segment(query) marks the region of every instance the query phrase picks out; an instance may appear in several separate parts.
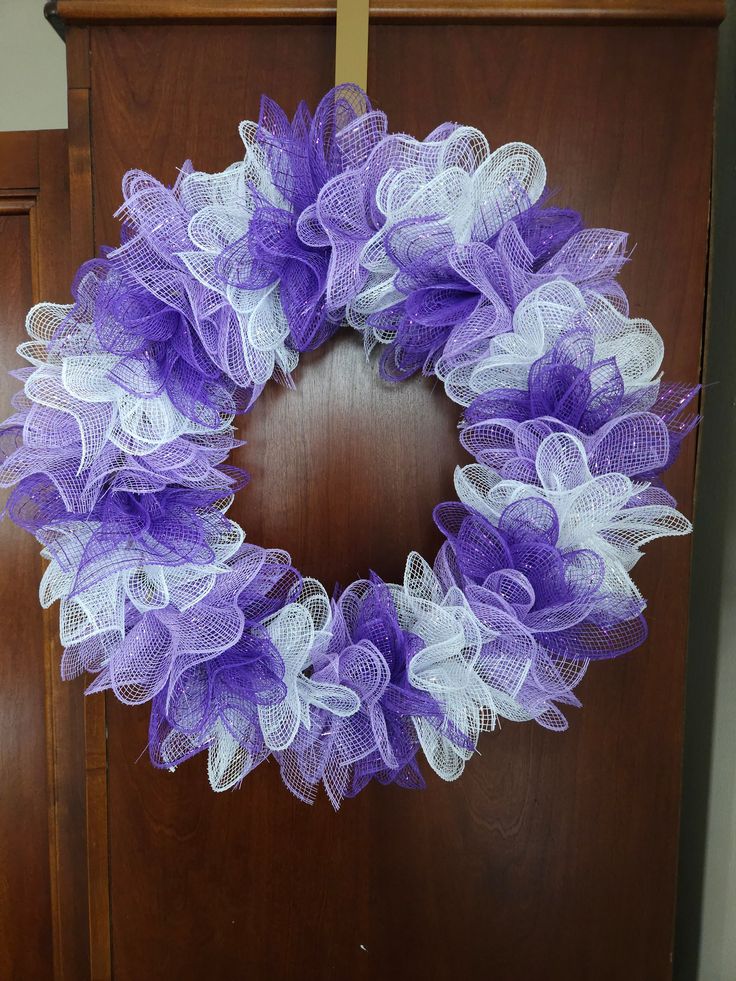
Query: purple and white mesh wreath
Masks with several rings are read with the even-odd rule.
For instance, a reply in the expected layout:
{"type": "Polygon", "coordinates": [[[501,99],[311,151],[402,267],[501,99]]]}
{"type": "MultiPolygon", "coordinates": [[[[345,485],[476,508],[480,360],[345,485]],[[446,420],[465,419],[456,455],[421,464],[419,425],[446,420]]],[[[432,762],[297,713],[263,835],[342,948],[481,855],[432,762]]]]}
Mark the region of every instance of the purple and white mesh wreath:
{"type": "Polygon", "coordinates": [[[623,655],[645,641],[644,599],[629,575],[647,541],[691,530],[659,479],[697,419],[690,409],[698,387],[660,384],[663,341],[648,320],[629,317],[627,300],[615,278],[626,258],[625,234],[584,227],[577,212],[545,206],[545,163],[531,146],[515,142],[492,150],[479,130],[446,122],[422,140],[388,132],[386,117],[353,85],[330,91],[312,116],[302,103],[292,119],[265,97],[258,122],[241,124],[245,159],[214,175],[185,166],[172,189],[137,170],[124,176],[121,245],[80,267],[70,307],[43,302],[29,311],[15,414],[2,425],[1,486],[13,487],[6,513],[39,540],[48,563],[39,591],[44,608],[59,599],[63,677],[95,672],[92,693],[110,689],[125,704],[151,702],[150,753],[154,765],[168,769],[205,750],[213,790],[231,789],[267,757],[276,759],[288,790],[310,803],[322,782],[334,807],[372,780],[421,788],[420,751],[440,778],[455,780],[475,751],[479,735],[504,719],[566,729],[562,706],[579,706],[574,690],[591,660],[623,655]],[[437,506],[433,517],[446,538],[432,565],[413,552],[400,585],[373,575],[329,596],[320,582],[300,576],[286,552],[252,545],[226,511],[247,476],[225,461],[235,445],[234,417],[252,407],[270,378],[289,384],[300,353],[319,347],[346,323],[363,335],[366,354],[380,346],[380,375],[398,382],[418,372],[438,378],[461,409],[460,440],[476,461],[455,471],[457,500],[437,506]]]}

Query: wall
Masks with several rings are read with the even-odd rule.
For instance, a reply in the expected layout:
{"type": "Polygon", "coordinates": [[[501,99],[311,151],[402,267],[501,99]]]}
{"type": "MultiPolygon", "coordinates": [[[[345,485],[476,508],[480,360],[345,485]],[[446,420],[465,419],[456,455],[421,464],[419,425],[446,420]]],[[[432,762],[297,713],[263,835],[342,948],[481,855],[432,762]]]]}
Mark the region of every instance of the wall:
{"type": "Polygon", "coordinates": [[[63,42],[44,20],[42,0],[0,0],[0,131],[67,128],[65,50],[63,42]]]}

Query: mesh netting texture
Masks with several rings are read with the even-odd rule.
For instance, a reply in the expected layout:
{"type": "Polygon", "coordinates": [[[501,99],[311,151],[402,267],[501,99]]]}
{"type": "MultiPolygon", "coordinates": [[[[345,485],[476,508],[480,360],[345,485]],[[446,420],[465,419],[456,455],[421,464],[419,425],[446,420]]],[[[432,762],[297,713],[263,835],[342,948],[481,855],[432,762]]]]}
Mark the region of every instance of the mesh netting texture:
{"type": "Polygon", "coordinates": [[[625,234],[585,227],[578,213],[550,206],[544,161],[534,148],[519,142],[495,148],[473,127],[445,123],[422,140],[388,131],[387,119],[356,86],[340,86],[327,94],[313,114],[302,103],[292,119],[265,97],[258,122],[241,123],[245,159],[214,175],[185,164],[172,188],[137,170],[124,177],[121,244],[81,266],[69,306],[41,302],[28,313],[14,413],[1,427],[0,485],[11,490],[5,513],[39,540],[48,563],[39,589],[43,607],[59,601],[63,677],[94,672],[90,692],[110,689],[125,703],[151,702],[150,757],[162,769],[206,751],[212,789],[235,788],[259,763],[273,757],[290,792],[310,803],[322,785],[335,808],[375,779],[409,788],[424,787],[419,754],[442,779],[455,780],[475,753],[480,733],[507,719],[565,730],[565,708],[580,704],[574,692],[591,660],[619,656],[645,641],[644,599],[630,576],[646,542],[691,531],[660,480],[696,420],[697,387],[661,383],[662,339],[648,320],[632,317],[616,277],[627,257],[625,234]],[[379,348],[378,371],[392,382],[420,373],[439,379],[461,411],[460,441],[475,460],[455,473],[457,500],[438,505],[433,516],[445,539],[432,565],[412,552],[401,584],[385,583],[374,574],[330,595],[318,581],[301,577],[286,552],[252,545],[226,511],[248,476],[226,462],[236,441],[233,420],[253,407],[269,379],[289,386],[301,352],[316,349],[346,324],[362,334],[367,355],[379,348]]]}

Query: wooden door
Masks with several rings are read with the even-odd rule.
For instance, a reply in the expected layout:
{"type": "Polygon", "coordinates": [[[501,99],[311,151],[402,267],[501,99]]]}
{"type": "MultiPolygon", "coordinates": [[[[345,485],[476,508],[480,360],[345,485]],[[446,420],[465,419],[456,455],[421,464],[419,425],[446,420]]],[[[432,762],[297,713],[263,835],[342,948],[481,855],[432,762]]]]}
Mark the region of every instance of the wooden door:
{"type": "MultiPolygon", "coordinates": [[[[84,785],[85,763],[83,684],[64,685],[59,678],[57,616],[51,610],[43,614],[38,605],[38,585],[42,567],[37,544],[6,519],[0,523],[0,552],[4,566],[0,582],[0,799],[0,977],[11,979],[49,978],[66,966],[66,977],[84,977],[88,964],[84,785]]],[[[5,373],[24,364],[14,350],[25,337],[24,324],[26,310],[43,296],[63,303],[70,300],[68,149],[66,131],[0,133],[0,346],[0,400],[3,419],[10,413],[10,399],[20,386],[5,373]]]]}
{"type": "MultiPolygon", "coordinates": [[[[640,653],[592,669],[580,689],[584,707],[563,736],[511,723],[481,741],[480,754],[453,786],[432,778],[423,794],[373,786],[334,815],[325,799],[309,808],[287,795],[274,766],[262,765],[237,792],[214,796],[199,759],[167,774],[146,762],[147,713],[98,696],[86,702],[86,772],[66,775],[86,801],[89,933],[56,969],[75,979],[73,958],[82,955],[92,978],[432,979],[489,972],[502,981],[543,978],[658,980],[671,975],[690,543],[677,539],[656,543],[640,567],[642,588],[650,600],[650,640],[640,653]]],[[[622,277],[634,312],[651,318],[666,340],[668,377],[693,382],[700,374],[707,248],[716,4],[650,3],[645,25],[630,4],[610,3],[562,16],[554,3],[523,7],[534,16],[519,24],[488,4],[385,6],[370,35],[369,92],[396,128],[423,135],[444,119],[480,126],[494,145],[518,138],[540,148],[560,204],[580,209],[589,224],[625,228],[637,247],[622,277]]],[[[116,243],[120,180],[128,167],[142,167],[168,183],[187,156],[202,170],[219,169],[240,156],[237,121],[256,117],[262,91],[292,111],[300,97],[314,105],[331,84],[335,22],[316,4],[280,5],[58,0],[68,48],[73,252],[79,262],[96,246],[116,243]]],[[[451,493],[453,466],[463,460],[454,435],[456,409],[421,380],[392,390],[380,385],[349,334],[301,363],[296,393],[270,390],[240,428],[248,443],[237,459],[254,477],[232,513],[254,543],[287,547],[300,569],[330,583],[352,581],[372,568],[387,579],[398,577],[410,548],[432,556],[437,545],[430,518],[432,506],[451,493]]],[[[685,513],[691,512],[695,448],[691,438],[668,480],[685,513]]],[[[34,592],[8,595],[38,625],[34,592]]],[[[43,645],[40,628],[26,625],[28,647],[43,645]]]]}

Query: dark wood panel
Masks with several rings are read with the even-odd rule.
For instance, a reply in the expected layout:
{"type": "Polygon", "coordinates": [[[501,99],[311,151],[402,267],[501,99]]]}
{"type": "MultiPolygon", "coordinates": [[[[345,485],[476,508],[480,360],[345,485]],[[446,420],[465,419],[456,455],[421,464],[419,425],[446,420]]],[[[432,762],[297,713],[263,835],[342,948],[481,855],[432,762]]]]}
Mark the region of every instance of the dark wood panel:
{"type": "Polygon", "coordinates": [[[345,331],[327,348],[304,357],[295,374],[296,392],[272,386],[240,428],[247,445],[233,457],[251,474],[251,482],[238,498],[232,512],[252,540],[269,547],[285,547],[302,573],[322,579],[329,593],[336,582],[344,586],[373,570],[388,581],[402,581],[406,555],[413,549],[434,556],[442,540],[431,519],[432,506],[452,496],[454,466],[472,462],[457,441],[458,408],[448,401],[442,389],[418,377],[399,387],[379,380],[374,361],[367,365],[360,337],[345,331]],[[423,474],[421,498],[407,491],[407,469],[411,474],[412,492],[417,474],[423,474]]]}
{"type": "MultiPolygon", "coordinates": [[[[107,819],[107,777],[106,704],[104,698],[84,699],[82,711],[85,768],[84,781],[84,802],[86,822],[86,890],[88,917],[87,929],[88,959],[86,966],[88,975],[98,981],[106,981],[111,975],[111,955],[108,824],[107,819]]],[[[94,253],[94,220],[91,148],[90,33],[85,26],[73,26],[66,32],[69,136],[70,257],[75,268],[94,253]]]]}
{"type": "MultiPolygon", "coordinates": [[[[456,786],[433,780],[424,795],[373,787],[335,817],[323,800],[311,810],[288,797],[273,766],[263,766],[238,792],[218,797],[208,791],[202,760],[169,775],[153,771],[144,757],[148,713],[109,702],[109,817],[114,976],[121,979],[226,976],[330,978],[427,977],[492,970],[501,978],[662,979],[670,975],[689,545],[681,541],[652,545],[639,577],[651,601],[651,638],[644,652],[594,669],[580,690],[586,707],[563,737],[512,724],[481,742],[481,753],[456,786]]],[[[638,249],[624,275],[634,311],[651,317],[665,336],[669,377],[693,380],[699,373],[709,180],[714,32],[688,29],[379,25],[371,30],[371,91],[397,128],[423,133],[447,117],[477,124],[496,142],[526,138],[544,153],[560,203],[581,208],[590,223],[628,228],[638,249]]],[[[304,361],[300,392],[268,394],[242,429],[250,443],[239,456],[255,477],[234,508],[252,540],[291,546],[302,567],[325,578],[351,578],[369,567],[393,576],[410,546],[431,551],[430,507],[449,484],[454,455],[453,408],[419,383],[389,394],[371,385],[357,348],[347,339],[304,361]],[[341,546],[345,527],[351,530],[350,555],[341,546]],[[405,446],[396,450],[396,420],[405,446]]],[[[255,115],[261,90],[292,108],[301,95],[314,102],[330,84],[333,32],[331,26],[94,28],[92,35],[92,126],[97,243],[115,241],[120,179],[127,166],[143,166],[168,182],[188,154],[201,169],[221,167],[239,154],[235,122],[255,115]]],[[[669,482],[689,511],[694,447],[692,440],[669,482]]]]}
{"type": "Polygon", "coordinates": [[[257,117],[261,94],[266,91],[292,111],[302,97],[314,104],[331,85],[335,34],[334,25],[225,25],[217,26],[95,28],[91,30],[91,60],[94,101],[92,121],[95,182],[96,239],[98,243],[119,238],[118,224],[112,216],[120,202],[120,183],[125,170],[134,165],[151,171],[164,181],[173,182],[180,164],[189,157],[200,170],[217,170],[242,157],[243,147],[237,129],[240,119],[257,117]]]}
{"type": "MultiPolygon", "coordinates": [[[[43,978],[49,974],[52,962],[51,897],[47,811],[47,770],[45,732],[45,683],[43,621],[37,609],[31,613],[30,603],[36,600],[40,567],[36,542],[8,521],[0,522],[0,544],[6,573],[0,578],[0,606],[6,614],[0,645],[0,690],[3,699],[0,714],[0,783],[3,789],[0,810],[0,976],[11,978],[43,978]],[[11,611],[23,611],[23,615],[13,615],[11,611]]],[[[18,365],[15,346],[22,340],[25,311],[32,302],[31,221],[28,213],[0,216],[0,359],[3,366],[18,365]]],[[[0,382],[0,397],[3,419],[10,413],[10,397],[18,385],[3,372],[0,382]]]]}
{"type": "MultiPolygon", "coordinates": [[[[723,0],[603,0],[597,3],[591,0],[431,0],[371,0],[371,16],[375,19],[416,19],[557,22],[655,22],[718,23],[725,14],[723,0]]],[[[329,19],[335,16],[336,0],[47,0],[46,15],[55,23],[91,23],[133,21],[251,20],[255,19],[290,18],[329,19]]]]}
{"type": "Polygon", "coordinates": [[[0,153],[0,187],[5,197],[12,191],[38,187],[39,179],[39,172],[37,142],[37,132],[30,131],[6,133],[2,134],[2,153],[0,153]]]}
{"type": "MultiPolygon", "coordinates": [[[[51,786],[50,808],[53,933],[54,937],[54,976],[57,981],[82,981],[89,976],[89,965],[85,798],[84,678],[65,683],[60,676],[61,648],[58,633],[58,607],[54,606],[43,615],[46,666],[47,748],[51,786]]],[[[37,133],[39,182],[36,203],[37,286],[35,300],[42,299],[60,302],[71,302],[71,279],[74,269],[70,239],[68,142],[66,131],[42,131],[37,133]]]]}
{"type": "MultiPolygon", "coordinates": [[[[634,315],[649,316],[663,335],[667,348],[664,369],[670,380],[698,379],[700,370],[711,151],[714,34],[706,30],[619,28],[411,28],[380,26],[373,29],[371,88],[398,129],[426,132],[440,119],[455,117],[483,128],[496,146],[514,138],[532,142],[544,155],[557,204],[579,208],[590,224],[627,229],[635,249],[622,277],[634,315]]],[[[513,726],[485,741],[485,753],[534,772],[526,789],[540,816],[522,821],[504,845],[517,861],[483,953],[489,959],[495,943],[503,977],[563,976],[566,956],[568,977],[668,978],[674,913],[690,543],[682,539],[653,543],[635,573],[649,602],[650,639],[644,649],[630,657],[593,667],[580,690],[584,708],[565,737],[533,731],[528,738],[513,726]],[[558,765],[538,759],[549,751],[558,765]]],[[[667,482],[686,513],[691,514],[695,439],[690,441],[667,482]]],[[[469,904],[462,909],[481,935],[482,921],[469,904]]],[[[475,842],[478,849],[498,847],[481,832],[475,842]]],[[[468,967],[481,968],[482,953],[467,954],[468,967]]],[[[493,764],[484,758],[487,781],[493,780],[493,764]]],[[[502,809],[507,827],[514,810],[502,809]]]]}
{"type": "MultiPolygon", "coordinates": [[[[3,793],[0,805],[0,879],[3,883],[0,901],[0,973],[3,977],[85,979],[88,965],[84,787],[83,683],[62,684],[59,673],[58,612],[38,609],[38,584],[42,569],[36,543],[5,520],[0,526],[0,546],[8,575],[2,580],[0,601],[7,620],[0,656],[4,708],[0,718],[3,793]]],[[[0,330],[3,418],[9,413],[9,398],[19,385],[4,372],[22,364],[14,349],[25,336],[23,325],[28,306],[41,297],[62,302],[70,298],[69,228],[66,133],[58,131],[0,134],[0,249],[2,253],[0,293],[0,330]]]]}

